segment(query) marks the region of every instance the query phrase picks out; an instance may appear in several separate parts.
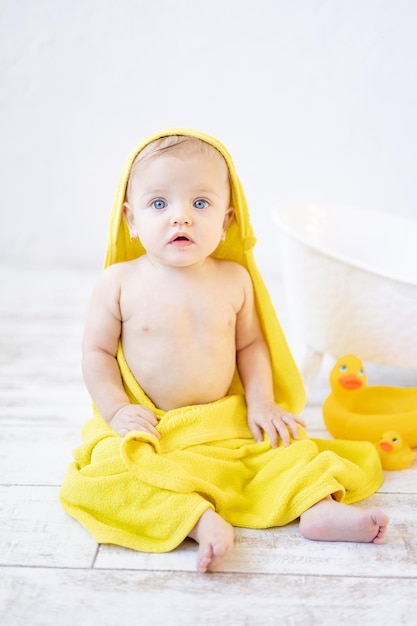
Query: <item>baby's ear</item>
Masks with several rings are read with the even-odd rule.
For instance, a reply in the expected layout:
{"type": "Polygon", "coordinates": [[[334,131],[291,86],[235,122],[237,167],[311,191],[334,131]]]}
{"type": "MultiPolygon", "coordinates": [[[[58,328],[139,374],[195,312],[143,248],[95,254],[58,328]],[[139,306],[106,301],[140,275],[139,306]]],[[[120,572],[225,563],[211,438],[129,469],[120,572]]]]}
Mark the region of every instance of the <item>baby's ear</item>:
{"type": "Polygon", "coordinates": [[[223,224],[223,229],[225,233],[233,219],[234,215],[234,209],[231,205],[227,210],[225,214],[225,216],[223,224]]]}
{"type": "Polygon", "coordinates": [[[126,222],[128,226],[131,238],[133,238],[137,237],[136,226],[135,228],[134,218],[134,214],[127,201],[123,205],[123,215],[126,222]]]}
{"type": "Polygon", "coordinates": [[[134,214],[128,202],[124,202],[123,207],[123,215],[126,221],[129,226],[133,223],[134,219],[134,214]]]}

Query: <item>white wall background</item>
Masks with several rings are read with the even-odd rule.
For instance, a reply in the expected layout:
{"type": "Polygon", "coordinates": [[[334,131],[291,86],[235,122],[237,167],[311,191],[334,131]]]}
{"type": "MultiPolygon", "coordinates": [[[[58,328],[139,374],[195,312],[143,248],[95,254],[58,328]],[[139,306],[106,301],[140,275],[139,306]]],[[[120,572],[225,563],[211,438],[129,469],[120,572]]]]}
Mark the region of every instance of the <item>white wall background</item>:
{"type": "Polygon", "coordinates": [[[0,0],[1,127],[0,164],[0,261],[4,263],[101,267],[108,217],[120,168],[133,146],[146,135],[165,126],[184,125],[214,133],[231,151],[248,197],[258,241],[258,256],[277,263],[276,234],[270,218],[270,208],[284,204],[315,201],[367,207],[417,217],[416,155],[417,137],[417,1],[407,0],[0,0]]]}

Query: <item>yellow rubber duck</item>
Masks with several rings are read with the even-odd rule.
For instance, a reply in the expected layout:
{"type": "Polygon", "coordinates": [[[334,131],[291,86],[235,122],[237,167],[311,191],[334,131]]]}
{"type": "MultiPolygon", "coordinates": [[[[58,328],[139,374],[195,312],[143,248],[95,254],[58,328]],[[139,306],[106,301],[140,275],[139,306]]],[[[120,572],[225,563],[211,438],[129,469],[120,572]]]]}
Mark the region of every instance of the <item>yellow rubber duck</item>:
{"type": "Polygon", "coordinates": [[[384,432],[379,442],[375,444],[378,453],[380,458],[383,470],[399,470],[407,468],[411,465],[416,455],[410,448],[408,444],[403,438],[399,432],[392,430],[384,432]]]}
{"type": "Polygon", "coordinates": [[[327,429],[336,438],[377,442],[385,431],[396,430],[408,444],[412,448],[417,447],[417,388],[409,388],[385,386],[367,386],[367,380],[365,371],[362,361],[354,355],[348,354],[337,360],[330,374],[331,392],[324,402],[322,408],[324,421],[327,429]]]}

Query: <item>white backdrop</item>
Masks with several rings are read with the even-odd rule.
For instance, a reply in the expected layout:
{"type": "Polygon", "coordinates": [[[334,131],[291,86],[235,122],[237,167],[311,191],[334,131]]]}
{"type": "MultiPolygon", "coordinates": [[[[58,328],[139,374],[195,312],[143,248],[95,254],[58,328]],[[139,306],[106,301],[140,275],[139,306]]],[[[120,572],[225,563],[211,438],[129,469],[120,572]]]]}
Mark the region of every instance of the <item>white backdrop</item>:
{"type": "Polygon", "coordinates": [[[0,0],[1,126],[1,194],[0,261],[4,263],[90,267],[101,267],[109,212],[120,168],[133,146],[146,135],[165,126],[182,125],[202,129],[219,137],[231,151],[246,192],[258,241],[257,255],[269,263],[279,263],[275,228],[270,217],[271,208],[289,203],[318,202],[360,206],[417,217],[416,157],[417,135],[417,1],[405,0],[0,0]]]}

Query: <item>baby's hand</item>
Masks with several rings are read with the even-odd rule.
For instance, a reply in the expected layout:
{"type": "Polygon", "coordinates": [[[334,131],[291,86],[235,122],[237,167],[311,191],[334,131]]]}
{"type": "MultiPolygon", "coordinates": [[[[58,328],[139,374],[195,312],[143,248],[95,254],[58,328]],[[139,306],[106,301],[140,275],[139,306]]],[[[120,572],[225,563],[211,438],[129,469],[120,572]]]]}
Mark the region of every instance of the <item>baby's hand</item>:
{"type": "Polygon", "coordinates": [[[158,421],[155,415],[150,410],[143,406],[136,404],[125,404],[115,414],[109,423],[113,430],[120,435],[124,436],[134,429],[143,432],[147,432],[155,436],[159,439],[160,438],[160,434],[156,428],[158,421]]]}
{"type": "Polygon", "coordinates": [[[290,445],[290,432],[294,439],[298,439],[298,430],[297,425],[306,426],[306,423],[299,417],[285,411],[273,402],[268,402],[248,407],[248,425],[253,435],[257,442],[263,442],[263,431],[269,436],[272,447],[276,448],[278,444],[278,437],[280,436],[284,446],[290,445]]]}

